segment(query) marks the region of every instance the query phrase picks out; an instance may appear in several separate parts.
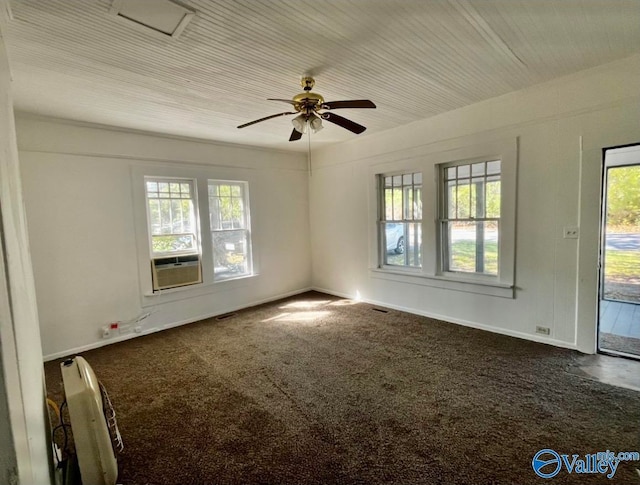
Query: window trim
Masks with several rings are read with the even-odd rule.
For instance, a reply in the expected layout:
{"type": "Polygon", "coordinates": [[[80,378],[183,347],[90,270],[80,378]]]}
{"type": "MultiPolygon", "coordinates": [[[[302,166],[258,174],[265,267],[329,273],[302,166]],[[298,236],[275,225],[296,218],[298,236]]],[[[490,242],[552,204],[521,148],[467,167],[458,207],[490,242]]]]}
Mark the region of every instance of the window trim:
{"type": "Polygon", "coordinates": [[[435,287],[445,289],[508,298],[515,298],[515,272],[518,151],[518,137],[512,137],[485,141],[477,137],[470,137],[464,140],[459,139],[424,147],[417,151],[393,153],[394,159],[381,159],[369,169],[371,178],[370,188],[369,274],[371,278],[380,279],[401,283],[435,287]],[[440,259],[441,249],[438,226],[440,201],[439,166],[455,162],[468,163],[488,160],[501,160],[501,233],[499,243],[499,273],[497,277],[470,273],[448,273],[443,271],[440,259]],[[416,270],[393,266],[379,266],[380,256],[380,245],[378,233],[378,175],[402,172],[421,172],[423,176],[422,253],[422,268],[416,270]]]}

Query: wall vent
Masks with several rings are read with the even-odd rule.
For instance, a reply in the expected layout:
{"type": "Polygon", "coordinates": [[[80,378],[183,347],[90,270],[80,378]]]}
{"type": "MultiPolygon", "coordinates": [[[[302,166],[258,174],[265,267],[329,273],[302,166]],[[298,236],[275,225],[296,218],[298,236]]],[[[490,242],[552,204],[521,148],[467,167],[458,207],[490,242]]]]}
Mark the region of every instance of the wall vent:
{"type": "Polygon", "coordinates": [[[237,315],[237,313],[229,313],[221,315],[220,315],[216,317],[216,320],[224,320],[233,317],[237,315]]]}
{"type": "Polygon", "coordinates": [[[153,259],[151,263],[152,270],[153,290],[155,291],[201,283],[202,279],[200,257],[201,256],[197,255],[189,255],[173,257],[169,257],[153,259]]]}
{"type": "Polygon", "coordinates": [[[195,14],[195,11],[177,2],[169,0],[113,0],[110,13],[121,19],[125,20],[130,25],[139,30],[166,38],[176,38],[182,33],[189,22],[195,14]]]}

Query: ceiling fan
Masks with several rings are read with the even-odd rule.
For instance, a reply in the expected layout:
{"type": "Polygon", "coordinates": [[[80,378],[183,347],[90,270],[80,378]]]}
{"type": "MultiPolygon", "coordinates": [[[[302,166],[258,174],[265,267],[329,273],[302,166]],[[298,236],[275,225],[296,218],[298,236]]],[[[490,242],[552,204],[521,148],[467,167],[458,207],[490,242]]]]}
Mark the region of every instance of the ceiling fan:
{"type": "Polygon", "coordinates": [[[269,100],[286,102],[292,105],[295,111],[282,112],[243,124],[237,127],[242,128],[264,121],[281,116],[299,114],[292,121],[294,128],[288,141],[295,141],[301,139],[302,135],[310,130],[314,133],[322,129],[322,120],[328,121],[344,128],[356,134],[364,132],[366,127],[331,112],[331,110],[347,108],[377,108],[371,100],[353,100],[325,102],[323,97],[319,94],[311,92],[316,81],[311,76],[303,76],[300,83],[305,92],[295,95],[291,100],[270,98],[269,100]]]}

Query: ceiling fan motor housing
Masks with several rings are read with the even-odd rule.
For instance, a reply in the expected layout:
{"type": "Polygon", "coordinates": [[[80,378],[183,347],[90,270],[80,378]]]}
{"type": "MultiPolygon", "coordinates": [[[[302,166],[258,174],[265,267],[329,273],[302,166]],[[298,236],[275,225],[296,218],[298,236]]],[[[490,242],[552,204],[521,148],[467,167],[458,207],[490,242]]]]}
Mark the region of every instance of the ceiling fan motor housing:
{"type": "Polygon", "coordinates": [[[295,108],[298,111],[306,111],[308,112],[318,110],[324,102],[324,98],[319,94],[315,93],[308,91],[310,92],[304,92],[294,96],[292,100],[295,108]]]}

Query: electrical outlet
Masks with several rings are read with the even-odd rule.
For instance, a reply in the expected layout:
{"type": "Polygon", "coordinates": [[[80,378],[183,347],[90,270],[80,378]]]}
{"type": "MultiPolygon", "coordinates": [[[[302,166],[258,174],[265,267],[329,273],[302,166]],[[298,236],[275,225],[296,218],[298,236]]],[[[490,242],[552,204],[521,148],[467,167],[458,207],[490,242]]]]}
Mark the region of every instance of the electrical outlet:
{"type": "Polygon", "coordinates": [[[142,328],[141,326],[137,326],[135,327],[134,328],[134,332],[139,334],[142,333],[142,328]]]}
{"type": "Polygon", "coordinates": [[[546,335],[550,335],[550,328],[548,327],[536,326],[536,333],[546,335]]]}
{"type": "Polygon", "coordinates": [[[579,228],[576,226],[565,226],[563,232],[563,237],[566,239],[578,239],[579,237],[579,228]]]}
{"type": "Polygon", "coordinates": [[[109,338],[111,334],[110,328],[108,327],[103,327],[102,332],[102,338],[109,338]]]}

